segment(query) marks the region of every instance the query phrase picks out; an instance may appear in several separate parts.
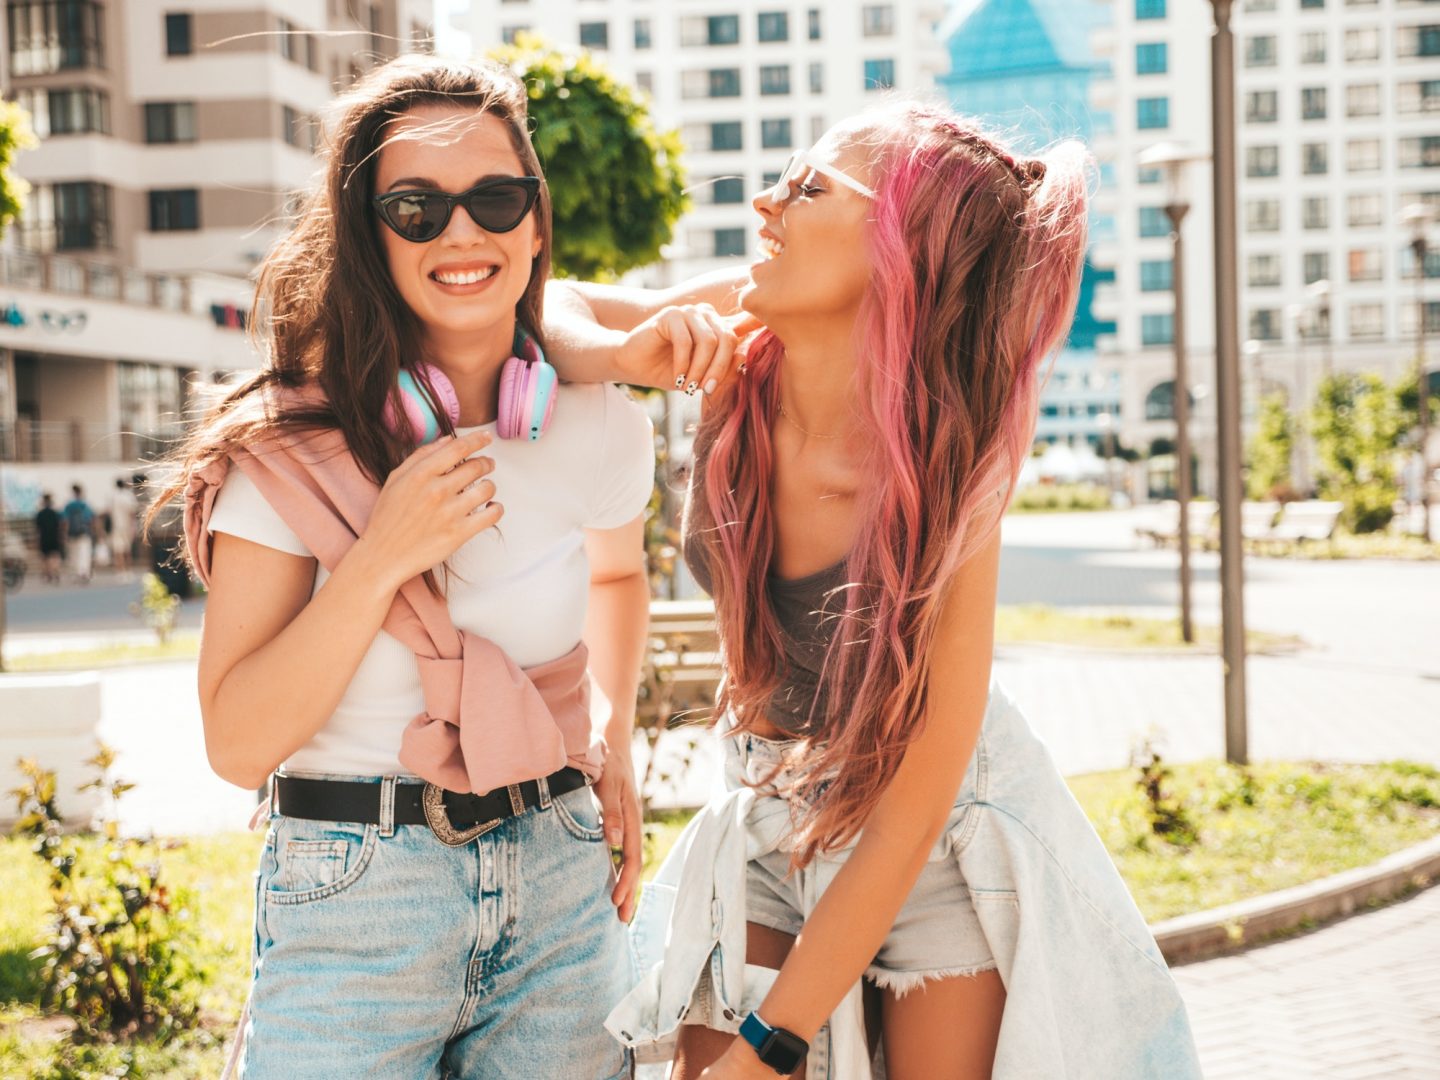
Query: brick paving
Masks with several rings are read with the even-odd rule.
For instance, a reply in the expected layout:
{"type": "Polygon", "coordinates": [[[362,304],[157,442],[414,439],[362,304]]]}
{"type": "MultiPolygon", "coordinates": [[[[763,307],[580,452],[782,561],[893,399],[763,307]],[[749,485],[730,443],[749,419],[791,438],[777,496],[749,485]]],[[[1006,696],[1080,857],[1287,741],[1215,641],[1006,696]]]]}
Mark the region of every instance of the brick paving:
{"type": "Polygon", "coordinates": [[[1176,968],[1173,972],[1187,1003],[1207,1080],[1431,1080],[1440,1077],[1440,888],[1431,888],[1406,901],[1350,918],[1305,935],[1239,954],[1176,968]]]}

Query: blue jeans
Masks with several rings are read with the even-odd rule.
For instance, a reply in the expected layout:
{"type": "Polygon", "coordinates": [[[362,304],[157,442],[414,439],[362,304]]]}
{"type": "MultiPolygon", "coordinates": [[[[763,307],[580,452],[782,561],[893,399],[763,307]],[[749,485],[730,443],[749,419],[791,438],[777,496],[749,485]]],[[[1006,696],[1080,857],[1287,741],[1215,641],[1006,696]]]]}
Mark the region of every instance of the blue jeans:
{"type": "Polygon", "coordinates": [[[506,1080],[614,1080],[632,1075],[629,1054],[603,1029],[604,1018],[634,982],[634,957],[610,899],[613,875],[595,798],[588,787],[554,798],[458,848],[444,846],[424,825],[364,825],[272,817],[257,876],[254,981],[241,1075],[252,1080],[330,1080],[334,1078],[506,1080]]]}

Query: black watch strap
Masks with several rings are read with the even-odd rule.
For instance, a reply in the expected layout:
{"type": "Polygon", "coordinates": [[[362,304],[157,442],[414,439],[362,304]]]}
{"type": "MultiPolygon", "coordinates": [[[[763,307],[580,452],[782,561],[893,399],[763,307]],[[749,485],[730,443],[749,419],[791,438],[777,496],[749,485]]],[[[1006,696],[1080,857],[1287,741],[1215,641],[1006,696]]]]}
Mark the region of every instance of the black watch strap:
{"type": "Polygon", "coordinates": [[[771,1027],[760,1018],[757,1013],[751,1012],[740,1026],[740,1034],[755,1050],[761,1061],[783,1076],[788,1076],[798,1068],[808,1051],[808,1042],[785,1029],[771,1027]]]}

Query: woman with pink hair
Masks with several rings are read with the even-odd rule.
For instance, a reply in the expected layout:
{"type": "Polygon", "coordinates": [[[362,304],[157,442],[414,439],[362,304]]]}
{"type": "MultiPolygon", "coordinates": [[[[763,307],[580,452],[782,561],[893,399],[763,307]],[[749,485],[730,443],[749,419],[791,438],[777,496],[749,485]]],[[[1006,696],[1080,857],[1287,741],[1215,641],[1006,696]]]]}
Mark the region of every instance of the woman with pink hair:
{"type": "Polygon", "coordinates": [[[728,792],[699,813],[642,899],[633,934],[646,976],[607,1023],[644,1061],[674,1059],[673,1078],[868,1077],[881,1061],[888,1080],[988,1077],[1184,1078],[1200,1076],[1183,1004],[1141,915],[1042,745],[991,676],[1001,519],[1032,441],[1042,383],[1073,317],[1085,248],[1088,154],[1072,141],[1035,158],[1018,157],[973,123],[921,104],[890,103],[837,126],[755,199],[762,257],[747,269],[660,293],[564,284],[552,287],[553,338],[572,378],[619,378],[706,391],[685,524],[684,554],[697,580],[713,594],[725,669],[717,707],[726,736],[728,792]],[[739,353],[732,315],[742,310],[764,327],[739,353]]]}

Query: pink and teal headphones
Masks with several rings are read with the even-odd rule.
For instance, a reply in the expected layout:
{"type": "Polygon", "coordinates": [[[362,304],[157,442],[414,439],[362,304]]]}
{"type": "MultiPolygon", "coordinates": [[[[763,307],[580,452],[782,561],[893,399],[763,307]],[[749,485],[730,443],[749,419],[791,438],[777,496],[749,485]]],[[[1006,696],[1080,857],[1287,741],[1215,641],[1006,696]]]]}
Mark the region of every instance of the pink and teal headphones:
{"type": "MultiPolygon", "coordinates": [[[[537,442],[550,425],[553,416],[558,378],[556,370],[546,361],[543,351],[534,337],[517,324],[512,355],[502,368],[497,417],[497,431],[501,438],[537,442]]],[[[434,365],[422,361],[413,369],[403,368],[398,376],[404,415],[418,446],[434,441],[441,433],[440,421],[417,376],[429,384],[437,404],[449,418],[452,426],[458,421],[459,411],[458,399],[451,381],[434,365]]],[[[393,432],[400,425],[387,402],[385,421],[393,432]]]]}

